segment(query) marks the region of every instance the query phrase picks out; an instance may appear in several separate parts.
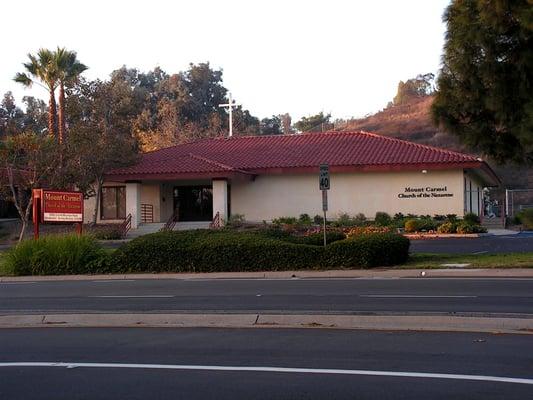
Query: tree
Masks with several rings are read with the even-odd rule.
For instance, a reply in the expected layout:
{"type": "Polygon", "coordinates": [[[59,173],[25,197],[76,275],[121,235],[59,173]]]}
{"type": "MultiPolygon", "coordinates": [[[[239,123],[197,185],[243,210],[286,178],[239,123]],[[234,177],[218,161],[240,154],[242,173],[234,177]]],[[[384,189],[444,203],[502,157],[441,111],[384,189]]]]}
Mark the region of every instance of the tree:
{"type": "Polygon", "coordinates": [[[54,60],[57,70],[57,76],[59,84],[59,109],[58,118],[59,122],[58,127],[58,141],[61,146],[66,138],[65,125],[65,87],[77,83],[79,77],[88,67],[81,63],[77,58],[77,53],[66,49],[58,47],[54,54],[54,60]]]}
{"type": "Polygon", "coordinates": [[[282,121],[280,116],[273,115],[273,116],[269,118],[265,118],[261,119],[260,132],[263,135],[275,135],[282,134],[282,121]]]}
{"type": "Polygon", "coordinates": [[[25,112],[17,105],[11,92],[6,92],[0,106],[0,138],[4,138],[9,135],[18,134],[24,132],[31,132],[39,134],[46,130],[47,122],[47,108],[44,102],[31,96],[26,96],[22,99],[26,106],[25,112]]]}
{"type": "Polygon", "coordinates": [[[67,113],[71,120],[69,134],[69,140],[66,145],[66,151],[64,175],[67,180],[75,184],[88,197],[96,196],[95,206],[92,223],[96,223],[97,213],[100,203],[101,190],[104,180],[104,174],[114,168],[125,166],[134,162],[136,158],[137,143],[132,135],[132,123],[138,112],[134,90],[128,82],[122,79],[112,79],[107,82],[82,80],[73,89],[73,94],[67,98],[67,113]]]}
{"type": "Polygon", "coordinates": [[[0,138],[17,132],[22,128],[24,113],[16,104],[12,92],[5,93],[1,103],[0,104],[0,138]]]}
{"type": "Polygon", "coordinates": [[[433,120],[458,137],[467,145],[490,156],[500,163],[509,161],[533,165],[533,8],[530,1],[520,0],[453,0],[443,16],[447,28],[442,66],[437,82],[438,88],[432,110],[433,120]]]}
{"type": "Polygon", "coordinates": [[[302,119],[294,124],[295,128],[302,132],[323,132],[331,128],[330,119],[332,114],[323,115],[325,113],[321,112],[318,114],[307,117],[302,117],[302,119]]]}
{"type": "Polygon", "coordinates": [[[57,164],[56,146],[53,138],[32,133],[25,133],[6,137],[0,143],[0,195],[5,199],[14,203],[21,221],[21,228],[19,236],[19,242],[23,238],[29,219],[32,207],[32,190],[53,182],[57,164]]]}
{"type": "Polygon", "coordinates": [[[433,73],[429,73],[425,74],[419,74],[416,78],[410,79],[405,82],[399,81],[397,93],[393,100],[393,105],[401,105],[406,103],[410,100],[414,98],[419,98],[428,96],[432,94],[434,89],[433,82],[435,77],[433,73]]]}
{"type": "Polygon", "coordinates": [[[46,49],[40,49],[36,55],[28,54],[29,62],[23,63],[24,67],[26,71],[21,73],[17,73],[14,80],[22,84],[27,87],[31,87],[34,83],[43,87],[48,91],[49,95],[48,126],[48,132],[50,136],[55,137],[57,131],[56,129],[57,123],[56,118],[57,110],[55,96],[55,91],[59,81],[59,77],[54,52],[46,49]]]}
{"type": "MultiPolygon", "coordinates": [[[[145,74],[133,69],[122,68],[112,73],[112,79],[125,80],[133,89],[136,97],[141,105],[141,110],[134,122],[134,129],[137,136],[142,150],[148,151],[170,146],[202,138],[222,136],[227,135],[228,125],[228,113],[218,105],[229,102],[226,97],[227,90],[222,84],[222,71],[212,69],[208,63],[190,64],[188,71],[170,75],[158,68],[145,74]]],[[[259,133],[260,127],[259,120],[248,112],[240,107],[234,110],[234,135],[253,134],[259,133]]]]}
{"type": "Polygon", "coordinates": [[[292,127],[292,120],[291,116],[287,113],[280,115],[279,117],[281,121],[282,129],[282,133],[286,135],[286,134],[290,134],[294,133],[294,131],[292,127]]]}

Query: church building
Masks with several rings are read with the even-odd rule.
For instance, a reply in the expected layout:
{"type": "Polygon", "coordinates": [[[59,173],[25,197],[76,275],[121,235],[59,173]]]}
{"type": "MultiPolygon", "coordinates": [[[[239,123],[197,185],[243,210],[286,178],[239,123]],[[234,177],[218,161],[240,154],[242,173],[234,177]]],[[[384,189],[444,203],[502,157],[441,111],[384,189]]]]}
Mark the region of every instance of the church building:
{"type": "MultiPolygon", "coordinates": [[[[328,193],[329,217],[333,219],[341,213],[353,215],[361,213],[371,220],[378,211],[394,214],[437,215],[454,214],[461,216],[469,212],[482,214],[483,188],[499,186],[500,181],[486,162],[474,156],[365,132],[329,132],[286,135],[252,136],[204,139],[143,154],[137,164],[109,171],[106,175],[101,204],[97,218],[99,222],[121,222],[130,214],[133,229],[144,223],[162,223],[175,218],[179,223],[192,222],[207,226],[216,217],[223,221],[236,214],[243,215],[245,220],[253,222],[270,221],[279,217],[297,217],[304,213],[313,216],[322,214],[322,197],[319,188],[319,164],[328,164],[330,172],[330,189],[328,193]]],[[[88,221],[93,213],[95,198],[86,201],[85,215],[88,221]]]]}

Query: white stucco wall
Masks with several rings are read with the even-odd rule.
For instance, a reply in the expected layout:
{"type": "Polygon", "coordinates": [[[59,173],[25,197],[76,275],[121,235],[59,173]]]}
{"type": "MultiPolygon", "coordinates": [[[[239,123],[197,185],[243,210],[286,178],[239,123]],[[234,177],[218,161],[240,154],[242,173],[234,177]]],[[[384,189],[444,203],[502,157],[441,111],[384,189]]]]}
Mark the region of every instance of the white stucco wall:
{"type": "MultiPolygon", "coordinates": [[[[134,207],[134,204],[149,204],[153,205],[154,222],[159,222],[161,217],[161,208],[160,183],[142,183],[140,186],[140,203],[135,200],[129,207],[134,207]]],[[[96,200],[96,197],[92,197],[84,200],[84,222],[87,223],[92,222],[96,200]]],[[[122,223],[123,219],[108,219],[102,220],[100,213],[100,206],[99,208],[97,218],[97,223],[122,223]]],[[[126,183],[114,182],[105,182],[103,186],[106,187],[112,187],[121,186],[126,187],[126,183]]],[[[126,210],[126,214],[132,212],[133,208],[126,210]]],[[[172,192],[170,192],[170,203],[172,203],[172,192]]]]}
{"type": "MultiPolygon", "coordinates": [[[[351,215],[362,213],[372,219],[377,211],[383,211],[392,215],[398,212],[417,215],[456,214],[460,216],[464,214],[464,182],[462,169],[445,171],[382,172],[331,174],[331,189],[328,194],[329,204],[328,217],[334,218],[341,213],[345,212],[351,215]],[[411,197],[399,198],[400,194],[411,197]],[[443,195],[451,197],[436,197],[436,195],[443,195]],[[430,191],[431,187],[440,191],[430,191]],[[405,191],[409,188],[415,191],[405,191]]],[[[302,212],[313,216],[322,213],[321,193],[318,187],[318,173],[315,175],[281,175],[259,176],[253,181],[231,183],[231,214],[243,214],[248,221],[270,220],[283,216],[299,216],[302,212]]]]}

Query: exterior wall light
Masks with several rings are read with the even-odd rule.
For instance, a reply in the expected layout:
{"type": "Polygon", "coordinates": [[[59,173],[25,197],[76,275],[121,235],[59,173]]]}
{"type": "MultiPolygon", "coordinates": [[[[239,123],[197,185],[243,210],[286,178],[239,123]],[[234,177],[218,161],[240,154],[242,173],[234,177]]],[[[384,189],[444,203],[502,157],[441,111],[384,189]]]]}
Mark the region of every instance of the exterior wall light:
{"type": "Polygon", "coordinates": [[[428,172],[428,171],[424,169],[425,170],[420,171],[424,174],[427,174],[428,172]]]}

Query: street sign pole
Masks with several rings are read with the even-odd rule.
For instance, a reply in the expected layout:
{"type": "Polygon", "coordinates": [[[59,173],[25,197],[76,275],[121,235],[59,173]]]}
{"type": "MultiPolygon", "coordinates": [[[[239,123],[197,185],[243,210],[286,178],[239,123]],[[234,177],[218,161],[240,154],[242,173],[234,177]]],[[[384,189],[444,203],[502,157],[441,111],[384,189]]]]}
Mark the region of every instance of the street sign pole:
{"type": "Polygon", "coordinates": [[[319,168],[320,172],[319,179],[319,187],[322,192],[322,207],[324,215],[323,222],[323,236],[324,248],[327,244],[326,225],[327,218],[328,202],[327,192],[330,188],[330,184],[329,165],[327,164],[321,164],[319,168]]]}
{"type": "Polygon", "coordinates": [[[327,244],[326,226],[327,214],[327,205],[328,207],[327,200],[327,190],[322,190],[323,206],[323,211],[324,215],[323,220],[323,242],[325,248],[327,244]]]}

